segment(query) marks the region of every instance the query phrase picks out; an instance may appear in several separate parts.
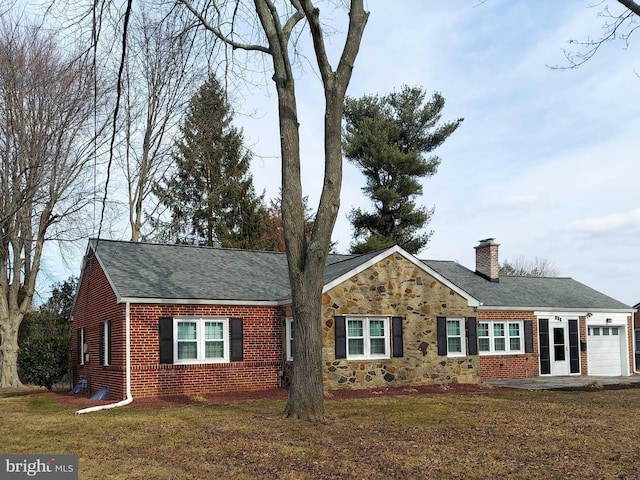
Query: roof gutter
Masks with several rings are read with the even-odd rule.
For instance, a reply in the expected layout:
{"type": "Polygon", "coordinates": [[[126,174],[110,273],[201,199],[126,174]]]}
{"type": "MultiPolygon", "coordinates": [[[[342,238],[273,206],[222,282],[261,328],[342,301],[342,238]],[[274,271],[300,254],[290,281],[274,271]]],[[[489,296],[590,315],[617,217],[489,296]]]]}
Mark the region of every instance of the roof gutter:
{"type": "Polygon", "coordinates": [[[100,405],[79,410],[74,413],[81,414],[90,413],[103,410],[115,408],[128,405],[134,401],[131,392],[131,346],[130,339],[131,341],[130,328],[130,303],[127,301],[125,311],[126,311],[125,318],[125,342],[126,346],[125,348],[126,370],[126,396],[124,400],[112,404],[100,405]]]}
{"type": "Polygon", "coordinates": [[[629,308],[630,309],[610,308],[578,308],[556,307],[519,307],[499,306],[481,305],[477,307],[477,311],[522,311],[545,312],[556,312],[558,311],[572,313],[583,313],[584,316],[588,313],[622,313],[631,314],[636,310],[629,308]]]}

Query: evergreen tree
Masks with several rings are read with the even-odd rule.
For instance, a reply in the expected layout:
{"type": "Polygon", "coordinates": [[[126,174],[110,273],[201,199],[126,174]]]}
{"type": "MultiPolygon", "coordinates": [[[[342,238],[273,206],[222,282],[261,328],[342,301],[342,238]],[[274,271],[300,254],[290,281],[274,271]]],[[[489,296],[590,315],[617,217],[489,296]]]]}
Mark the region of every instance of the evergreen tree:
{"type": "Polygon", "coordinates": [[[419,179],[434,175],[441,160],[436,156],[424,157],[439,146],[458,128],[463,119],[439,124],[445,100],[437,91],[425,104],[426,93],[420,88],[404,86],[401,90],[384,96],[364,96],[358,99],[348,98],[345,103],[344,153],[347,159],[357,165],[366,177],[366,186],[362,189],[374,204],[374,212],[366,212],[359,208],[350,210],[349,219],[354,228],[354,242],[351,246],[351,253],[363,253],[398,244],[411,253],[418,253],[427,243],[432,233],[419,233],[429,222],[434,210],[416,206],[414,199],[424,191],[419,179]]]}
{"type": "Polygon", "coordinates": [[[51,295],[47,301],[34,311],[28,312],[20,326],[18,339],[20,347],[31,337],[38,336],[42,337],[55,336],[69,336],[70,332],[71,318],[73,305],[78,284],[78,277],[71,276],[67,280],[53,284],[51,295]]]}
{"type": "Polygon", "coordinates": [[[264,195],[257,195],[253,183],[253,178],[249,171],[251,156],[243,146],[243,134],[232,125],[233,114],[222,87],[214,76],[210,76],[190,101],[186,117],[180,128],[182,137],[176,146],[174,175],[155,187],[155,193],[170,212],[171,218],[167,223],[158,222],[162,240],[213,246],[250,249],[269,249],[266,232],[268,220],[268,210],[264,203],[264,195]]]}

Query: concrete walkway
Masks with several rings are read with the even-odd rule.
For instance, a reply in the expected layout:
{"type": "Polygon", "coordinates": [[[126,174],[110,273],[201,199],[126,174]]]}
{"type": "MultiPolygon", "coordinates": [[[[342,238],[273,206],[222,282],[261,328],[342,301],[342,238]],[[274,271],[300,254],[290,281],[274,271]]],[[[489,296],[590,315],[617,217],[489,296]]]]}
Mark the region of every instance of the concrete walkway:
{"type": "Polygon", "coordinates": [[[594,389],[605,388],[609,389],[622,388],[640,388],[640,375],[636,376],[604,377],[606,376],[585,376],[578,375],[574,376],[544,376],[518,379],[496,380],[489,380],[484,382],[497,387],[510,388],[528,390],[561,390],[594,389]]]}

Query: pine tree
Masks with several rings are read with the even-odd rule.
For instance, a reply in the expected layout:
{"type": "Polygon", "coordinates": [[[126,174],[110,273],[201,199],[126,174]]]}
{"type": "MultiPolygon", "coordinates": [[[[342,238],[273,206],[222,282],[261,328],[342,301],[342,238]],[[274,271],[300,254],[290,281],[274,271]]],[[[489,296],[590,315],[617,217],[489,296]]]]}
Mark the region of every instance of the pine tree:
{"type": "Polygon", "coordinates": [[[417,253],[427,244],[432,232],[419,233],[429,222],[434,210],[416,206],[414,199],[424,191],[419,179],[434,175],[441,161],[437,156],[423,157],[444,142],[448,136],[458,128],[463,119],[439,124],[445,100],[437,91],[425,104],[425,93],[421,88],[404,86],[401,90],[384,96],[364,96],[358,99],[348,98],[345,103],[344,153],[347,159],[357,165],[366,177],[366,186],[362,189],[374,204],[374,212],[366,212],[359,208],[350,210],[349,218],[354,228],[354,242],[351,246],[352,253],[363,253],[398,244],[411,253],[417,253]]]}
{"type": "Polygon", "coordinates": [[[155,193],[170,212],[170,222],[159,223],[162,240],[203,245],[250,249],[271,249],[266,232],[268,220],[268,210],[264,203],[264,195],[257,195],[253,183],[253,178],[249,171],[251,154],[243,147],[243,134],[232,125],[233,114],[222,87],[212,74],[191,99],[186,116],[180,128],[182,138],[177,143],[174,158],[176,168],[173,176],[165,180],[163,185],[156,185],[155,193]]]}

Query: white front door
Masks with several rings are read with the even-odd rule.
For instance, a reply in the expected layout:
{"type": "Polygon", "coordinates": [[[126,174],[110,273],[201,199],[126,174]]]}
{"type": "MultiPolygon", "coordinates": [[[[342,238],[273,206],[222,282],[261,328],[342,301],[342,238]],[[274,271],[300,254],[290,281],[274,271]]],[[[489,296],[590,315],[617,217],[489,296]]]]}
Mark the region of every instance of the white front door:
{"type": "Polygon", "coordinates": [[[550,322],[550,337],[551,375],[569,375],[570,371],[569,346],[568,331],[566,322],[550,322]]]}

